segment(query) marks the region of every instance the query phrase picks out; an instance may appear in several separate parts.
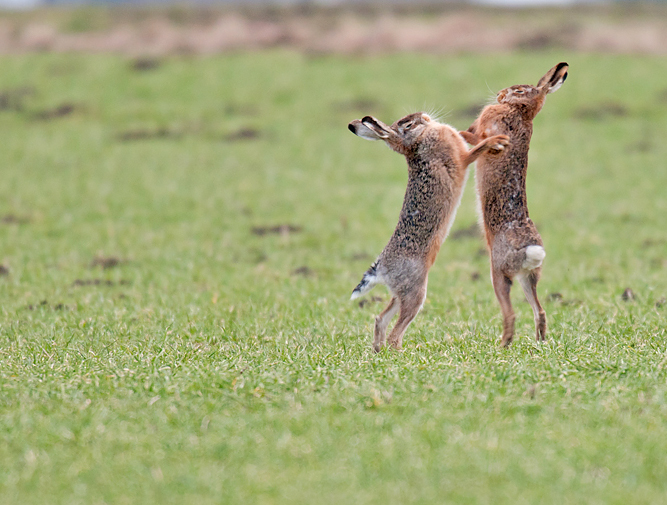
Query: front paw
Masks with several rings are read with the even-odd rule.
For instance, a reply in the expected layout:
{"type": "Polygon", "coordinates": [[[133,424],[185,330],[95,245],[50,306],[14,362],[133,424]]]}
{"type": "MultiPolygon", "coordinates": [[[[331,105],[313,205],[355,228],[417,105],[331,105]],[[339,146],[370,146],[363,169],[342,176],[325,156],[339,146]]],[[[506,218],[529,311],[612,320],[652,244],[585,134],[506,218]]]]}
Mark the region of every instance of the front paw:
{"type": "Polygon", "coordinates": [[[510,145],[509,137],[505,135],[500,135],[495,138],[495,142],[490,146],[489,151],[492,154],[498,154],[502,152],[506,147],[510,145]]]}

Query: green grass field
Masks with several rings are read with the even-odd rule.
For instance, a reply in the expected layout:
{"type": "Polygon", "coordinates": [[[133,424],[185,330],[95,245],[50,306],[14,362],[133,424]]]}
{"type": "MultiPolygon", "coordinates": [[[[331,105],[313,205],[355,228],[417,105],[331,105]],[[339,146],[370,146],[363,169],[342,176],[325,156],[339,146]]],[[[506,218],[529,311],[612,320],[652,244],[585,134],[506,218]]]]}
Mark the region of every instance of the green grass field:
{"type": "Polygon", "coordinates": [[[366,504],[661,504],[667,495],[667,165],[667,62],[664,58],[545,53],[448,57],[401,55],[374,57],[310,57],[278,51],[207,58],[169,58],[156,68],[138,72],[126,58],[106,56],[34,55],[3,57],[0,79],[0,231],[5,274],[0,279],[0,504],[366,504]],[[570,77],[536,119],[528,175],[528,204],[548,251],[539,290],[549,321],[548,343],[536,345],[530,308],[516,287],[517,338],[509,350],[496,346],[502,323],[480,238],[463,232],[476,222],[472,176],[452,232],[430,274],[428,302],[405,336],[403,353],[371,351],[372,320],[389,298],[383,286],[375,289],[364,306],[348,301],[350,292],[387,241],[397,221],[407,177],[405,160],[382,145],[357,138],[345,129],[348,121],[372,113],[387,123],[415,110],[442,110],[446,122],[465,129],[491,93],[510,84],[533,83],[561,59],[570,62],[570,77]],[[621,298],[625,288],[632,288],[634,301],[621,298]]]}

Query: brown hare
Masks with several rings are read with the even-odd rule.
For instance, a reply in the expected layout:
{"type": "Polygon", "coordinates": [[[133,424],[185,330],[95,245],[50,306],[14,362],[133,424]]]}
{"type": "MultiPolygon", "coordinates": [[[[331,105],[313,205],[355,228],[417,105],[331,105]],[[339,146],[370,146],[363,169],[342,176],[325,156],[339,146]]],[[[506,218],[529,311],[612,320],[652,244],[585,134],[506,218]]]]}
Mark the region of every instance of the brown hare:
{"type": "Polygon", "coordinates": [[[467,174],[467,166],[483,153],[488,151],[501,152],[508,143],[508,137],[504,135],[490,136],[469,151],[463,139],[454,128],[431,119],[427,114],[420,112],[403,117],[390,127],[370,116],[351,122],[347,127],[356,135],[369,140],[383,140],[394,151],[405,156],[408,166],[408,183],[397,226],[389,242],[352,293],[352,300],[364,294],[377,284],[385,284],[393,296],[383,312],[376,317],[373,348],[378,353],[385,343],[387,326],[394,315],[400,310],[399,318],[389,337],[389,344],[400,351],[404,333],[421,308],[426,297],[428,272],[448,233],[460,201],[467,174]]]}
{"type": "Polygon", "coordinates": [[[557,91],[567,77],[568,64],[563,62],[555,66],[540,79],[537,85],[517,85],[501,90],[497,96],[497,103],[487,106],[467,131],[460,134],[473,145],[502,133],[509,136],[510,146],[499,155],[484,154],[478,158],[476,170],[476,187],[484,234],[491,261],[491,276],[495,293],[500,304],[504,320],[501,344],[506,347],[513,341],[515,317],[510,298],[510,289],[514,278],[518,279],[533,310],[536,328],[536,341],[544,340],[546,331],[546,315],[538,300],[536,288],[545,256],[542,240],[528,213],[526,194],[526,178],[529,146],[533,128],[533,120],[542,108],[547,94],[557,91]]]}

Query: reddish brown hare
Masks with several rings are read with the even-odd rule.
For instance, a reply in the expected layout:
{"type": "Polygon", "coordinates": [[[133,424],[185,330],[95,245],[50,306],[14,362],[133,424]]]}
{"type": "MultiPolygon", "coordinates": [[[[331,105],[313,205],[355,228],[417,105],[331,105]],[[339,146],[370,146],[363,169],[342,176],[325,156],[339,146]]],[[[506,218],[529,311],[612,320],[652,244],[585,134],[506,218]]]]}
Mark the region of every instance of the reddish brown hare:
{"type": "Polygon", "coordinates": [[[373,349],[377,352],[385,345],[387,326],[394,315],[400,310],[399,318],[389,337],[389,344],[400,351],[404,333],[421,308],[426,297],[428,272],[448,233],[460,201],[467,174],[467,166],[483,153],[491,151],[500,152],[507,146],[508,137],[504,135],[491,136],[468,151],[464,139],[451,127],[433,120],[422,112],[409,115],[397,121],[390,127],[370,116],[351,122],[347,127],[356,135],[369,140],[383,140],[393,150],[405,156],[408,166],[408,184],[397,226],[390,240],[376,261],[364,275],[362,280],[352,293],[352,300],[364,294],[377,284],[385,284],[393,295],[389,304],[375,320],[373,349]]]}
{"type": "Polygon", "coordinates": [[[546,326],[546,315],[538,300],[536,288],[545,254],[541,238],[528,213],[526,194],[526,177],[529,145],[533,128],[533,120],[542,108],[547,94],[557,91],[567,77],[568,64],[563,62],[554,67],[541,78],[536,86],[518,85],[501,90],[497,96],[497,103],[485,107],[478,118],[462,136],[471,144],[477,144],[487,138],[502,134],[508,135],[511,145],[499,155],[482,154],[477,161],[476,174],[476,186],[484,233],[491,261],[491,276],[495,293],[500,304],[504,320],[501,344],[506,347],[513,341],[515,317],[510,298],[510,289],[514,278],[518,279],[533,310],[536,328],[536,340],[545,340],[546,326]]]}

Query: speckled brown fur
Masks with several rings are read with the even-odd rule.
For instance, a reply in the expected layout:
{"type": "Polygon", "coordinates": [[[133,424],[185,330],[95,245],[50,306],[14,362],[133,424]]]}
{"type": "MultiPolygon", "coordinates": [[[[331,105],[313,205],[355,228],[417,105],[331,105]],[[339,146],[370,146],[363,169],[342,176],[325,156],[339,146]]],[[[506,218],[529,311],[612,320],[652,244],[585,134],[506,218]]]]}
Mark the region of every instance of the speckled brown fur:
{"type": "Polygon", "coordinates": [[[415,113],[402,118],[390,127],[370,116],[351,122],[348,127],[355,134],[370,140],[383,140],[395,151],[405,156],[408,164],[408,183],[397,226],[387,245],[353,292],[352,298],[362,295],[378,283],[387,285],[393,296],[387,308],[376,318],[374,344],[375,352],[385,344],[387,327],[392,317],[400,310],[399,317],[389,337],[389,344],[397,349],[401,349],[403,333],[422,307],[426,294],[428,273],[448,232],[459,203],[466,178],[467,166],[481,154],[490,150],[499,152],[507,145],[507,137],[503,135],[494,136],[484,140],[469,151],[462,137],[450,126],[438,123],[423,113],[415,113]]]}
{"type": "Polygon", "coordinates": [[[509,294],[513,278],[518,278],[533,309],[536,327],[536,340],[544,340],[546,331],[546,315],[537,298],[536,287],[541,271],[541,263],[544,256],[543,244],[540,235],[529,216],[526,197],[526,177],[529,146],[533,129],[533,120],[543,106],[547,94],[556,91],[567,77],[568,64],[560,62],[541,78],[537,86],[519,85],[504,89],[498,93],[497,103],[487,106],[467,131],[460,134],[470,143],[475,145],[489,136],[504,134],[510,137],[510,146],[500,154],[484,154],[477,160],[476,177],[476,188],[482,216],[484,234],[491,259],[491,275],[496,295],[500,303],[504,319],[501,345],[506,346],[511,343],[514,333],[514,315],[509,294]],[[528,246],[539,246],[531,249],[527,252],[528,246]]]}

